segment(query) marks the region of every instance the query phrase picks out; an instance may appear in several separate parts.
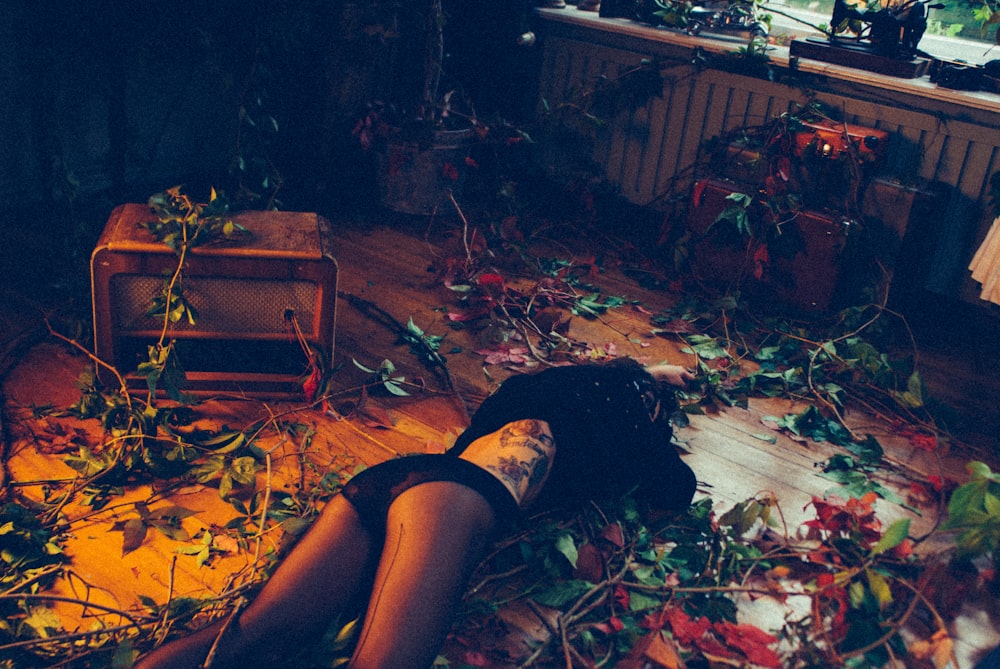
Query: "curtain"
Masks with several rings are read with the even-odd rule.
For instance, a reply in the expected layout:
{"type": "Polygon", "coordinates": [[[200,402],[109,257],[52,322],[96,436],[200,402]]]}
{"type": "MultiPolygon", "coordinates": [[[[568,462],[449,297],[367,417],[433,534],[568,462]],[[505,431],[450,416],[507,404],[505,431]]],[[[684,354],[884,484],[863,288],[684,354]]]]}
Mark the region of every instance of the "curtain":
{"type": "Polygon", "coordinates": [[[974,256],[969,266],[973,278],[982,285],[981,299],[1000,304],[1000,216],[993,223],[985,239],[974,256]]]}

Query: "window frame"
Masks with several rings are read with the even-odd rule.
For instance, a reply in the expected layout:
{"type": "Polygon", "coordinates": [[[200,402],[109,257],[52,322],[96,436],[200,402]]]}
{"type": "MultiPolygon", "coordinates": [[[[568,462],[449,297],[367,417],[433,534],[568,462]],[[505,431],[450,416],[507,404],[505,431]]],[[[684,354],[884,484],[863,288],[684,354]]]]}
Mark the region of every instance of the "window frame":
{"type": "MultiPolygon", "coordinates": [[[[818,75],[852,87],[858,87],[876,92],[881,96],[901,93],[928,101],[928,107],[933,109],[940,103],[962,107],[977,115],[984,113],[991,116],[1000,113],[1000,94],[984,91],[968,91],[941,87],[931,81],[928,75],[911,79],[891,76],[856,68],[791,56],[789,48],[780,44],[773,44],[768,47],[767,55],[774,66],[806,74],[818,75]]],[[[695,37],[682,31],[647,25],[633,19],[600,17],[597,11],[583,11],[569,4],[565,8],[536,8],[536,18],[561,24],[568,29],[579,28],[598,31],[610,43],[618,42],[635,44],[634,39],[672,51],[700,51],[711,54],[732,53],[747,45],[744,35],[703,32],[695,37]]],[[[991,125],[1000,125],[1000,121],[991,118],[991,125]]]]}

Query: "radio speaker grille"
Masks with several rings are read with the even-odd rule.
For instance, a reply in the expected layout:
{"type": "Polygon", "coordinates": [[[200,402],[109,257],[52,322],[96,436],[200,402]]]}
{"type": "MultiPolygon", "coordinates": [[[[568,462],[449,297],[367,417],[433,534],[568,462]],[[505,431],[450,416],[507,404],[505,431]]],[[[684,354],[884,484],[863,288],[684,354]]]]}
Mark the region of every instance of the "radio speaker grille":
{"type": "MultiPolygon", "coordinates": [[[[179,333],[194,331],[209,331],[223,333],[260,335],[289,333],[288,315],[294,314],[299,323],[313,324],[319,288],[315,283],[294,280],[282,281],[240,278],[201,277],[184,281],[183,295],[198,315],[196,324],[192,325],[183,319],[172,326],[179,333]]],[[[152,299],[161,293],[164,281],[157,277],[130,275],[119,275],[112,278],[111,287],[112,312],[119,332],[141,331],[159,327],[162,319],[144,314],[152,299]]]]}

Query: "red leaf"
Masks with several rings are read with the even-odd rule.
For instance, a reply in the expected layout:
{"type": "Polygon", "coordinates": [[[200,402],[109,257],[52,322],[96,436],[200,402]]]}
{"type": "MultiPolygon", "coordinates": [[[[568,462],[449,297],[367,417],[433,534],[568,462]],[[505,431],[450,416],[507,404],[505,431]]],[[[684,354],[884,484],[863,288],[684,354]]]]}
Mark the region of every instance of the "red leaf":
{"type": "Polygon", "coordinates": [[[708,180],[702,180],[694,184],[693,191],[693,203],[696,208],[701,205],[703,194],[708,184],[708,180]]]}
{"type": "Polygon", "coordinates": [[[651,630],[659,630],[665,627],[669,623],[667,610],[661,608],[661,610],[651,613],[646,616],[639,622],[639,626],[644,629],[651,630]]]}
{"type": "Polygon", "coordinates": [[[668,617],[670,625],[675,637],[681,645],[689,646],[701,639],[711,630],[711,621],[704,617],[694,620],[685,612],[682,609],[674,607],[668,613],[668,617]]]}
{"type": "Polygon", "coordinates": [[[624,587],[618,584],[614,589],[613,594],[614,600],[617,605],[624,609],[628,609],[630,604],[630,595],[628,590],[624,587]]]}
{"type": "Polygon", "coordinates": [[[491,272],[487,272],[483,274],[480,274],[477,280],[480,286],[494,286],[498,288],[503,288],[503,277],[498,274],[495,274],[491,272]]]}
{"type": "Polygon", "coordinates": [[[503,219],[500,226],[500,235],[503,240],[524,242],[524,236],[517,226],[518,224],[518,218],[515,216],[508,216],[503,219]]]}
{"type": "Polygon", "coordinates": [[[315,400],[317,392],[319,388],[322,377],[319,367],[313,366],[309,375],[303,382],[303,390],[307,401],[311,403],[315,400]]]}
{"type": "Polygon", "coordinates": [[[459,177],[459,173],[456,167],[450,162],[446,162],[442,167],[442,176],[446,179],[453,181],[458,181],[459,177]]]}
{"type": "Polygon", "coordinates": [[[603,528],[600,535],[602,539],[610,543],[617,548],[620,549],[624,546],[624,536],[621,526],[617,523],[610,523],[603,528]]]}
{"type": "Polygon", "coordinates": [[[476,667],[488,667],[492,664],[486,655],[477,651],[466,651],[464,655],[463,659],[466,664],[476,667]]]}
{"type": "Polygon", "coordinates": [[[908,538],[905,539],[891,550],[892,555],[899,559],[906,559],[913,555],[913,542],[908,538]]]}
{"type": "Polygon", "coordinates": [[[603,580],[605,563],[602,555],[598,548],[590,542],[579,546],[578,551],[576,568],[573,574],[578,578],[593,583],[598,583],[603,580]]]}
{"type": "Polygon", "coordinates": [[[452,322],[466,322],[476,320],[489,314],[490,310],[489,306],[483,306],[477,309],[449,311],[448,310],[447,315],[448,320],[452,322]]]}
{"type": "Polygon", "coordinates": [[[764,277],[765,271],[770,262],[768,247],[762,244],[755,249],[753,254],[754,268],[753,272],[754,276],[757,280],[761,280],[764,277]]]}
{"type": "Polygon", "coordinates": [[[616,634],[624,629],[624,623],[618,617],[612,616],[607,622],[594,624],[594,628],[607,635],[611,635],[616,634]]]}
{"type": "Polygon", "coordinates": [[[778,639],[753,625],[724,622],[719,622],[714,626],[729,646],[739,649],[753,664],[776,669],[782,667],[780,657],[769,646],[777,643],[778,639]]]}
{"type": "Polygon", "coordinates": [[[776,195],[778,191],[777,183],[772,175],[765,178],[765,190],[768,196],[772,197],[776,195]]]}
{"type": "Polygon", "coordinates": [[[931,434],[914,434],[909,437],[909,442],[917,448],[929,452],[933,452],[937,450],[938,446],[938,441],[936,436],[931,434]]]}

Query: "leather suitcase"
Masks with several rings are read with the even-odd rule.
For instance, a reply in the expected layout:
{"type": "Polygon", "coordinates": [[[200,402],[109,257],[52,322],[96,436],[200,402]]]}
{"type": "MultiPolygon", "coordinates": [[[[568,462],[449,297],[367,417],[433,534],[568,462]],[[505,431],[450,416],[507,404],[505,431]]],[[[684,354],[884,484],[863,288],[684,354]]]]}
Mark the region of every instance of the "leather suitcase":
{"type": "Polygon", "coordinates": [[[755,201],[747,211],[753,230],[768,230],[768,237],[740,235],[731,222],[717,220],[724,211],[735,204],[728,198],[732,193],[754,194],[753,188],[730,181],[711,179],[697,188],[699,195],[692,204],[687,220],[687,229],[691,236],[689,247],[689,266],[695,278],[703,284],[723,292],[738,291],[756,303],[785,311],[812,313],[827,311],[841,305],[845,294],[854,289],[843,273],[843,263],[854,223],[842,216],[813,210],[802,210],[781,222],[778,234],[763,202],[755,201]]]}
{"type": "Polygon", "coordinates": [[[782,226],[782,235],[769,244],[770,271],[763,286],[762,297],[804,312],[825,312],[843,305],[856,289],[846,271],[849,239],[855,227],[853,222],[845,217],[824,212],[804,210],[782,226]]]}

